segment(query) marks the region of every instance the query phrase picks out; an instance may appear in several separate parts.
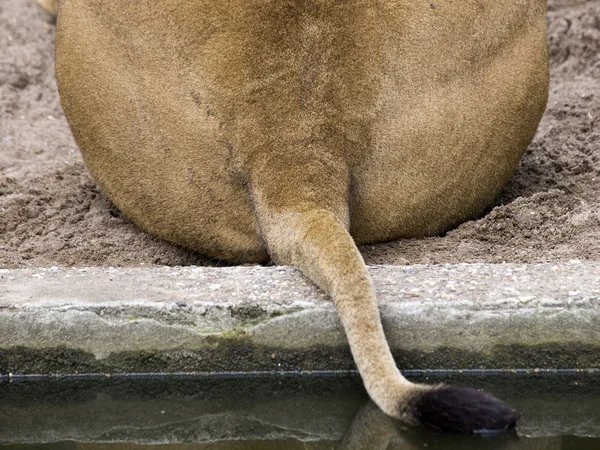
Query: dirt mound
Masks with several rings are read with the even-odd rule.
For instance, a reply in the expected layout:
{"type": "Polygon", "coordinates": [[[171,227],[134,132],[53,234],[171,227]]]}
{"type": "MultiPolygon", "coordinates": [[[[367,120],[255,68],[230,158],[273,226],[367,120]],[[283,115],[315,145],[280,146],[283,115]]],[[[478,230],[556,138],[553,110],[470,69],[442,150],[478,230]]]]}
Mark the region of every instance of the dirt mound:
{"type": "MultiPolygon", "coordinates": [[[[138,229],[119,213],[98,189],[86,171],[59,104],[53,65],[54,25],[51,18],[31,0],[3,0],[0,6],[0,117],[0,268],[99,265],[108,266],[215,264],[198,255],[154,238],[138,229]]],[[[550,0],[548,11],[551,89],[548,107],[535,139],[526,153],[518,170],[492,209],[480,218],[466,223],[442,237],[399,241],[360,248],[369,264],[488,262],[538,262],[573,259],[600,260],[600,67],[600,1],[550,0]]]]}

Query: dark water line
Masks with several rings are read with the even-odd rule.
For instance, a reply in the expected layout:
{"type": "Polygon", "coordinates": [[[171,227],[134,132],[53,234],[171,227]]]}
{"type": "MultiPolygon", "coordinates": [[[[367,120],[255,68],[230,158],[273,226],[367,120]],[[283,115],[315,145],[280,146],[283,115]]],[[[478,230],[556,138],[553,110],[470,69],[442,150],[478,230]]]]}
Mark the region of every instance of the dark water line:
{"type": "MultiPolygon", "coordinates": [[[[140,372],[96,373],[79,373],[73,374],[67,373],[31,374],[0,374],[0,381],[18,381],[58,379],[101,379],[108,378],[123,379],[179,379],[212,378],[219,379],[242,378],[303,377],[349,377],[358,376],[358,372],[354,370],[301,370],[299,371],[256,371],[202,372],[154,372],[148,373],[140,372]]],[[[600,368],[581,368],[565,369],[543,368],[516,368],[514,369],[417,369],[403,370],[402,373],[407,376],[415,376],[438,375],[442,376],[501,375],[538,375],[543,374],[572,375],[587,374],[600,375],[600,368]]]]}

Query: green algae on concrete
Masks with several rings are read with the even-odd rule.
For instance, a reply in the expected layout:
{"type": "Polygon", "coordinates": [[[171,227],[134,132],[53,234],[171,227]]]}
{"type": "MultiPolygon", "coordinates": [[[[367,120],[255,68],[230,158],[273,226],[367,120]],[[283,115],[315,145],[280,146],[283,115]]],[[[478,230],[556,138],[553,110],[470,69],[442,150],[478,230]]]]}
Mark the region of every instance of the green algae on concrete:
{"type": "MultiPolygon", "coordinates": [[[[236,338],[230,340],[220,339],[216,347],[192,350],[154,351],[130,351],[110,354],[106,359],[96,359],[93,354],[62,348],[32,349],[18,347],[0,351],[0,374],[98,373],[226,372],[356,370],[349,348],[314,347],[309,349],[295,350],[258,346],[236,338]]],[[[395,351],[394,356],[399,368],[404,370],[423,369],[502,369],[525,368],[556,369],[600,369],[600,346],[591,346],[550,344],[546,346],[500,346],[490,353],[443,348],[427,353],[416,351],[395,351]]]]}

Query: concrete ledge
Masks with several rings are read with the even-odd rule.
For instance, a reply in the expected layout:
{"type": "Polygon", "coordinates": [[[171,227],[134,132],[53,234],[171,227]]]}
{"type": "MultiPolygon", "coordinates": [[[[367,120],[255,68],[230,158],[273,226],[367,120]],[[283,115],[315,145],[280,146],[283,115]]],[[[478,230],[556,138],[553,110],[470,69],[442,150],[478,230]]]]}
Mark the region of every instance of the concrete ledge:
{"type": "MultiPolygon", "coordinates": [[[[225,268],[65,268],[0,270],[0,374],[14,373],[133,372],[353,369],[346,339],[331,301],[290,267],[239,267],[225,268]]],[[[401,368],[544,367],[567,368],[600,368],[600,263],[574,261],[567,263],[524,265],[501,265],[371,266],[385,331],[401,368]]]]}

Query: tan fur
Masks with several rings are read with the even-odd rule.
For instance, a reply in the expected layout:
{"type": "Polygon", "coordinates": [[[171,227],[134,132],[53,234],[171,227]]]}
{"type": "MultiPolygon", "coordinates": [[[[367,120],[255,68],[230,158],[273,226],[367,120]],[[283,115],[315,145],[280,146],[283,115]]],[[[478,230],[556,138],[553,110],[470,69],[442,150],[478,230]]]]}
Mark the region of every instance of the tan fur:
{"type": "Polygon", "coordinates": [[[37,0],[37,3],[41,5],[47,12],[54,16],[58,15],[58,1],[56,0],[37,0]]]}
{"type": "Polygon", "coordinates": [[[116,205],[141,227],[158,236],[210,256],[237,262],[265,262],[270,256],[278,263],[295,265],[333,297],[348,337],[353,354],[370,396],[387,413],[413,423],[406,403],[426,387],[409,383],[396,368],[383,333],[371,279],[355,244],[439,234],[482,212],[499,193],[532,138],[545,106],[548,90],[544,0],[467,0],[436,2],[413,0],[188,0],[116,2],[107,0],[61,0],[57,34],[57,72],[62,104],[90,172],[116,205]]]}

